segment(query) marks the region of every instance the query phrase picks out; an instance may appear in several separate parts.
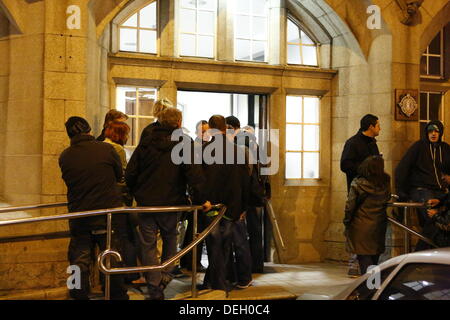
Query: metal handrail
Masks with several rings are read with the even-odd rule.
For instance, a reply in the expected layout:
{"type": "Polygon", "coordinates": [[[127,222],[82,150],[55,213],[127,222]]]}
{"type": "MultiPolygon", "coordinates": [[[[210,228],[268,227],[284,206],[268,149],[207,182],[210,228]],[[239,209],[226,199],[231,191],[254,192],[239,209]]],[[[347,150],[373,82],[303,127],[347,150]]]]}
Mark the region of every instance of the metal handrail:
{"type": "MultiPolygon", "coordinates": [[[[124,274],[149,271],[155,271],[163,269],[170,265],[184,256],[206,238],[217,225],[225,214],[227,207],[223,205],[216,205],[215,208],[220,208],[220,212],[216,217],[202,233],[193,237],[194,241],[192,242],[174,256],[159,265],[134,267],[112,268],[105,266],[105,261],[110,255],[116,258],[121,263],[122,258],[119,252],[109,249],[107,249],[100,253],[97,258],[99,268],[101,272],[108,276],[115,274],[124,274]]],[[[191,289],[193,298],[197,298],[196,277],[197,273],[196,268],[195,250],[193,251],[192,280],[192,285],[191,289]]],[[[194,228],[194,234],[196,233],[195,226],[194,228]]],[[[196,214],[193,219],[196,220],[196,214]]]]}
{"type": "MultiPolygon", "coordinates": [[[[223,204],[219,204],[212,207],[220,210],[219,214],[210,225],[197,238],[197,226],[193,227],[193,237],[194,241],[176,255],[158,266],[147,266],[132,268],[121,268],[131,270],[128,272],[122,272],[122,270],[115,271],[109,269],[109,255],[114,255],[119,261],[123,260],[118,252],[111,250],[112,218],[113,214],[138,212],[139,213],[176,212],[187,212],[194,211],[194,222],[197,222],[197,211],[203,208],[202,206],[171,206],[149,207],[122,207],[103,209],[69,213],[57,215],[0,221],[0,227],[4,226],[31,223],[82,218],[103,215],[107,215],[107,233],[106,250],[99,254],[98,258],[100,271],[105,274],[105,300],[110,300],[110,273],[131,273],[149,270],[159,270],[166,267],[174,262],[198,245],[198,243],[206,237],[221,220],[227,208],[223,204]],[[108,260],[106,268],[103,263],[105,258],[108,260]]],[[[16,207],[9,207],[0,209],[0,213],[47,208],[66,206],[68,203],[54,203],[48,204],[31,205],[16,207]]],[[[197,295],[196,284],[196,252],[194,249],[192,263],[192,295],[195,299],[197,295]]]]}
{"type": "MultiPolygon", "coordinates": [[[[390,217],[387,218],[390,222],[404,230],[404,249],[405,253],[409,253],[411,251],[410,244],[410,236],[411,234],[417,237],[436,248],[438,247],[432,240],[413,230],[408,227],[409,221],[408,208],[418,209],[419,208],[427,208],[426,203],[420,202],[388,202],[387,206],[394,208],[404,208],[403,220],[403,224],[390,217]]],[[[392,195],[393,197],[398,199],[398,196],[392,195]]]]}
{"type": "Polygon", "coordinates": [[[10,207],[0,208],[0,213],[14,212],[18,211],[29,210],[41,209],[48,208],[52,208],[65,206],[69,203],[65,202],[60,202],[58,203],[43,204],[33,205],[26,205],[22,206],[10,207]]]}
{"type": "Polygon", "coordinates": [[[275,230],[274,237],[274,242],[276,249],[279,261],[282,262],[282,259],[281,250],[286,250],[286,249],[280,229],[274,211],[271,201],[268,199],[266,199],[265,202],[269,218],[271,222],[271,223],[275,230]]]}

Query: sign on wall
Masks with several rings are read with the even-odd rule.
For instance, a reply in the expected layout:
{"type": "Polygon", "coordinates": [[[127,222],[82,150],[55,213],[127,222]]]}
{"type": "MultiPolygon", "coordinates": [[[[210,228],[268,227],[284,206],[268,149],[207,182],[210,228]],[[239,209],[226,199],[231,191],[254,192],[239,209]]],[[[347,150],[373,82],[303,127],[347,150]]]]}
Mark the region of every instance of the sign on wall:
{"type": "Polygon", "coordinates": [[[417,121],[419,116],[418,106],[418,90],[412,89],[395,89],[395,120],[402,121],[417,121]]]}

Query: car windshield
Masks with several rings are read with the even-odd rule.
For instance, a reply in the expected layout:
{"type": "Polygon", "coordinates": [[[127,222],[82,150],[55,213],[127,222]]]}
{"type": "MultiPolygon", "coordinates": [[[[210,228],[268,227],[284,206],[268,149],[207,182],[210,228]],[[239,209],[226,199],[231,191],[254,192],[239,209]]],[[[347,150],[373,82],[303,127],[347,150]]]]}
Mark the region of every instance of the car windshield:
{"type": "Polygon", "coordinates": [[[448,275],[450,274],[450,265],[425,263],[415,263],[413,264],[408,264],[403,267],[380,295],[379,300],[450,300],[450,279],[448,275]]]}

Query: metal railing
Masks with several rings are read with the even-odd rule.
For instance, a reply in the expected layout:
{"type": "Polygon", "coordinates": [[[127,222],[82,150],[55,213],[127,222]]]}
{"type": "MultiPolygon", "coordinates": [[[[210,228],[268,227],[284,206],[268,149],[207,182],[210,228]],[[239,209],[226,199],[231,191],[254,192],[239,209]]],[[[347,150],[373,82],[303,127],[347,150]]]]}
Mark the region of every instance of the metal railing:
{"type": "Polygon", "coordinates": [[[282,256],[281,251],[286,249],[280,229],[274,211],[272,204],[270,200],[266,199],[265,202],[265,209],[267,209],[267,212],[271,223],[275,231],[273,235],[274,242],[280,263],[282,263],[282,256]]]}
{"type": "MultiPolygon", "coordinates": [[[[107,226],[107,234],[106,249],[100,253],[97,259],[100,271],[105,274],[105,300],[110,300],[110,274],[116,274],[133,273],[143,271],[151,271],[160,270],[166,267],[182,257],[199,244],[214,228],[219,223],[226,211],[227,207],[221,204],[212,207],[221,210],[213,221],[201,234],[197,235],[198,210],[202,209],[202,206],[172,206],[150,207],[122,207],[96,210],[68,213],[57,215],[0,221],[0,227],[5,226],[32,223],[70,219],[76,219],[102,215],[106,215],[107,226]],[[193,241],[176,255],[160,265],[110,269],[110,256],[112,255],[121,261],[122,259],[119,253],[111,249],[112,224],[112,214],[127,213],[139,213],[183,212],[193,212],[193,241]],[[103,261],[106,259],[106,267],[103,261]]],[[[44,204],[1,208],[0,213],[59,207],[66,206],[68,203],[62,203],[44,204]]],[[[197,277],[197,250],[193,250],[192,255],[192,285],[191,289],[193,298],[197,297],[196,279],[197,277]]]]}
{"type": "Polygon", "coordinates": [[[432,240],[415,231],[408,227],[409,223],[409,212],[410,212],[409,208],[417,209],[420,208],[427,208],[426,203],[408,202],[390,202],[387,207],[398,208],[403,208],[403,224],[392,218],[388,216],[388,219],[391,223],[404,230],[404,249],[405,253],[411,253],[411,234],[419,238],[432,246],[436,248],[438,247],[432,240]]]}

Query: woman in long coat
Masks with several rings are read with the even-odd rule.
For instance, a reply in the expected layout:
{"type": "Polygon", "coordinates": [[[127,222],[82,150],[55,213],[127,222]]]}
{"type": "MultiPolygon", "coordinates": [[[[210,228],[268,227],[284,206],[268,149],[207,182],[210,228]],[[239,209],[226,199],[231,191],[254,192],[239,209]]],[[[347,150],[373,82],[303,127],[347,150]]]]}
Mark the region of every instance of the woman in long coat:
{"type": "Polygon", "coordinates": [[[345,233],[349,249],[357,255],[362,275],[366,273],[368,266],[378,264],[379,257],[385,250],[385,243],[387,223],[386,204],[391,199],[390,176],[384,170],[384,162],[382,156],[370,156],[363,161],[358,170],[359,175],[352,181],[345,209],[345,217],[343,222],[345,226],[345,233]]]}

